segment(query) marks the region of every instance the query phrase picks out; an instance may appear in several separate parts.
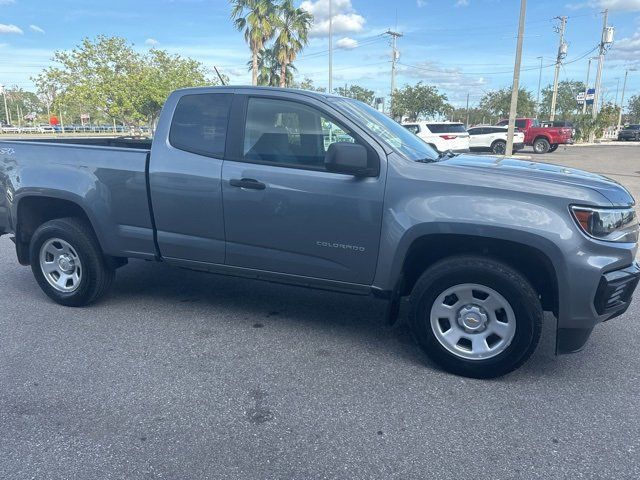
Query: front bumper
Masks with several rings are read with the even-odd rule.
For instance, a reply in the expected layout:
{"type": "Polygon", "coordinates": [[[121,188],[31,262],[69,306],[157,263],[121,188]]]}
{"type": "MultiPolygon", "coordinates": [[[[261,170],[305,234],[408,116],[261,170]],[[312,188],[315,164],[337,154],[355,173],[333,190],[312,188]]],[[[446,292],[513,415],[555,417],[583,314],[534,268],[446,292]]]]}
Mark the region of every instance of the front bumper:
{"type": "Polygon", "coordinates": [[[636,261],[628,267],[611,271],[601,275],[593,302],[593,307],[597,316],[594,324],[587,324],[580,328],[573,328],[559,327],[557,331],[557,353],[561,354],[577,352],[582,349],[589,337],[595,324],[607,321],[623,314],[629,307],[634,292],[640,280],[640,265],[636,261]]]}

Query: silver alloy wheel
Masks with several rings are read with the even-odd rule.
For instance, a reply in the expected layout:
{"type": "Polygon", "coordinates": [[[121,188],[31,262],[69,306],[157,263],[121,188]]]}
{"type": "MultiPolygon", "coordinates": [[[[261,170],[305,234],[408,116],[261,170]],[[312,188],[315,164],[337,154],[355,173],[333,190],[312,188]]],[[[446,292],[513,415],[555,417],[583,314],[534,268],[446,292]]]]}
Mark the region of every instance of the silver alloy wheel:
{"type": "Polygon", "coordinates": [[[67,241],[57,238],[53,238],[46,241],[41,247],[39,257],[41,270],[45,278],[50,285],[59,292],[70,293],[74,292],[79,287],[82,276],[82,265],[76,250],[67,241]]]}
{"type": "Polygon", "coordinates": [[[432,306],[430,314],[430,324],[436,338],[441,345],[447,350],[458,357],[469,360],[485,360],[496,356],[503,352],[511,343],[515,335],[516,327],[516,319],[512,308],[507,300],[495,290],[486,286],[478,284],[461,284],[450,287],[438,296],[432,306]]]}

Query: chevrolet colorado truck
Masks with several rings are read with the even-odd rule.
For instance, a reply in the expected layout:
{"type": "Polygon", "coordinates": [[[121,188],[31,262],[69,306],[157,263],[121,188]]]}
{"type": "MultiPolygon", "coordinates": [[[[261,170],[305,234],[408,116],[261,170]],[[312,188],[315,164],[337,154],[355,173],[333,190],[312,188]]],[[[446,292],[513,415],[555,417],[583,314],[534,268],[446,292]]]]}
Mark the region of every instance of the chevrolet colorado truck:
{"type": "MultiPolygon", "coordinates": [[[[525,134],[524,145],[532,146],[535,154],[542,154],[555,151],[562,144],[570,144],[574,143],[573,136],[573,128],[569,127],[556,127],[552,126],[546,127],[541,126],[537,119],[529,118],[517,118],[515,124],[517,129],[525,134]]],[[[502,120],[496,125],[503,126],[508,125],[508,120],[502,120]]]]}
{"type": "Polygon", "coordinates": [[[153,142],[124,139],[72,139],[0,142],[0,234],[11,234],[20,264],[30,265],[36,280],[46,295],[59,304],[76,307],[98,300],[113,282],[116,270],[130,259],[145,259],[198,270],[387,299],[388,321],[396,320],[401,299],[409,297],[409,321],[417,342],[436,363],[456,374],[482,378],[499,376],[520,367],[537,347],[544,310],[557,316],[557,353],[580,351],[595,326],[625,312],[640,275],[635,260],[638,230],[633,198],[622,186],[602,176],[558,166],[484,156],[440,154],[408,130],[376,110],[356,100],[320,93],[257,87],[211,87],[176,91],[167,98],[153,142]]]}

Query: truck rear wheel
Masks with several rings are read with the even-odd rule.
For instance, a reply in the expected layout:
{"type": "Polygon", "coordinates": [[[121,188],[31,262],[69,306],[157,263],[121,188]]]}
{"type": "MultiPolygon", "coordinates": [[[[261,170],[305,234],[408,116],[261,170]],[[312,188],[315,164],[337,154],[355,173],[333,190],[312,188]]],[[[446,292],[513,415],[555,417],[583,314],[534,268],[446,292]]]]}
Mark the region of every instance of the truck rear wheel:
{"type": "Polygon", "coordinates": [[[46,295],[56,302],[62,305],[76,307],[87,305],[104,295],[111,285],[115,275],[115,269],[107,264],[92,229],[82,219],[70,218],[61,218],[46,222],[35,231],[30,242],[30,260],[32,271],[39,285],[46,295]]]}
{"type": "Polygon", "coordinates": [[[539,138],[534,141],[533,145],[533,149],[534,153],[539,154],[544,154],[548,152],[549,152],[551,146],[547,139],[543,138],[539,138]]]}
{"type": "Polygon", "coordinates": [[[440,261],[423,273],[412,291],[410,316],[411,326],[420,346],[431,359],[446,370],[459,375],[476,378],[491,378],[500,376],[515,370],[527,360],[535,349],[540,338],[543,314],[538,295],[532,286],[520,273],[500,262],[476,256],[459,256],[440,261]]]}

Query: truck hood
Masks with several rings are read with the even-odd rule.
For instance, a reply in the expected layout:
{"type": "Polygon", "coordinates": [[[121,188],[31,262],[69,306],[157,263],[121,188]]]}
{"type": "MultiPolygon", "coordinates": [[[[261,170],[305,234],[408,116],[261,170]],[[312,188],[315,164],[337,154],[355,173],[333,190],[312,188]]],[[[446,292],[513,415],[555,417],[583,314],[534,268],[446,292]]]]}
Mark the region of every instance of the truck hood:
{"type": "Polygon", "coordinates": [[[486,172],[490,172],[496,175],[509,176],[554,183],[588,188],[601,194],[615,206],[631,206],[636,203],[630,193],[621,185],[617,182],[604,176],[577,169],[570,168],[558,165],[521,160],[510,158],[501,159],[489,156],[459,155],[458,156],[438,162],[444,165],[471,168],[486,172]]]}

